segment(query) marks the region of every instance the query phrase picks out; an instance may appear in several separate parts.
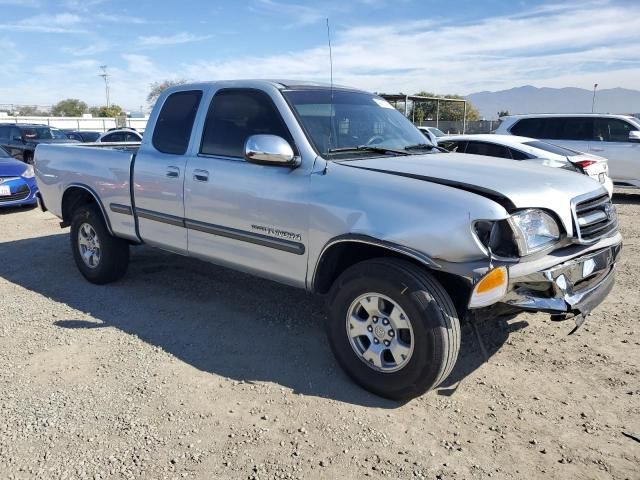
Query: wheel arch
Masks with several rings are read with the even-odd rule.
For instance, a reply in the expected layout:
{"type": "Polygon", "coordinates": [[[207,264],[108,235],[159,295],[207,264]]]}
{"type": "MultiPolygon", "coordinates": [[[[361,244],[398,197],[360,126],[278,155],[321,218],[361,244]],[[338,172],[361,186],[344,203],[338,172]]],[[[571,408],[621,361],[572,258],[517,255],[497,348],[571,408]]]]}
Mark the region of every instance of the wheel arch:
{"type": "Polygon", "coordinates": [[[357,263],[374,258],[387,257],[403,259],[412,263],[432,274],[442,285],[453,301],[460,318],[464,318],[472,288],[469,283],[459,276],[442,270],[438,264],[425,254],[403,246],[364,235],[347,235],[333,239],[326,244],[317,260],[310,285],[311,291],[321,294],[326,294],[335,280],[348,268],[357,263]]]}
{"type": "Polygon", "coordinates": [[[96,204],[99,208],[105,222],[105,224],[110,235],[113,235],[110,220],[102,203],[96,192],[89,186],[81,184],[70,184],[65,190],[62,196],[62,219],[61,226],[65,227],[70,225],[73,216],[73,212],[82,205],[96,204]]]}

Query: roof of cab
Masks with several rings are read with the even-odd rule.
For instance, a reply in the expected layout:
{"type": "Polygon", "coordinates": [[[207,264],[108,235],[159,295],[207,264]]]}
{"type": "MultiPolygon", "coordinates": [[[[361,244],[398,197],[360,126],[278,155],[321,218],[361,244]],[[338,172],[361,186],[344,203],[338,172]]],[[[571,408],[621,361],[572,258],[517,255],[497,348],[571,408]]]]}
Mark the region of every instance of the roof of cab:
{"type": "Polygon", "coordinates": [[[362,90],[347,86],[314,81],[293,80],[279,79],[241,79],[237,80],[223,80],[196,82],[183,84],[174,86],[167,89],[172,91],[208,87],[212,86],[225,87],[247,88],[251,87],[268,86],[280,89],[315,88],[327,89],[332,88],[341,90],[360,91],[362,90]]]}

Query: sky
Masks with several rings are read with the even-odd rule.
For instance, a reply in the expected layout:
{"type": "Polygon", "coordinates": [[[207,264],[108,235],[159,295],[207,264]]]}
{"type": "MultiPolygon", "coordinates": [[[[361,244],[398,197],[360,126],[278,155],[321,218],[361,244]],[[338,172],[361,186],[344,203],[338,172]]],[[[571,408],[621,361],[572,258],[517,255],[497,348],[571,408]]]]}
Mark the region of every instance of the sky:
{"type": "Polygon", "coordinates": [[[279,78],[330,81],[326,18],[330,20],[334,82],[376,92],[413,93],[424,90],[440,94],[463,94],[528,85],[551,87],[611,88],[618,87],[640,89],[640,0],[519,1],[515,0],[337,0],[305,2],[301,0],[254,0],[230,1],[184,0],[177,2],[142,0],[0,0],[0,43],[3,53],[3,66],[0,70],[0,104],[50,105],[64,98],[78,98],[93,106],[105,104],[104,81],[99,75],[101,65],[108,65],[111,101],[129,110],[147,109],[146,98],[151,82],[167,79],[206,80],[249,78],[279,78]]]}

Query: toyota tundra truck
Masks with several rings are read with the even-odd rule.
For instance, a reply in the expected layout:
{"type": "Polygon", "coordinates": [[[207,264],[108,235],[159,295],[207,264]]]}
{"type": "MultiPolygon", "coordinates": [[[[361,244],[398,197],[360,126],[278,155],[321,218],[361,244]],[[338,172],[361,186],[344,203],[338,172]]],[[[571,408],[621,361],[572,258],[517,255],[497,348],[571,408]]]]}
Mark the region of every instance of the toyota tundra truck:
{"type": "Polygon", "coordinates": [[[62,227],[70,226],[71,246],[76,265],[86,280],[100,285],[120,279],[127,269],[130,247],[144,244],[250,273],[326,296],[328,340],[340,365],[361,386],[384,397],[407,400],[439,385],[450,373],[460,352],[461,322],[542,310],[556,318],[585,318],[612,290],[616,260],[621,249],[616,213],[606,190],[592,179],[575,173],[496,158],[442,152],[390,104],[376,95],[349,88],[295,81],[223,81],[182,85],[168,89],[158,98],[140,145],[38,145],[35,154],[35,169],[42,207],[60,218],[62,227]]]}

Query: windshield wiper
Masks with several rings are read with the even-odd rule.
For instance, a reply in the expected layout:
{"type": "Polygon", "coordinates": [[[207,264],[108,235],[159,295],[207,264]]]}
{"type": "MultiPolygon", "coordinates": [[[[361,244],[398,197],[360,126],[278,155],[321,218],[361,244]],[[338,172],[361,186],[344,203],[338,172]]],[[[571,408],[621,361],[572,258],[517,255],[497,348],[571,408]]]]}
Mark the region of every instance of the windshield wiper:
{"type": "Polygon", "coordinates": [[[343,147],[333,148],[329,149],[327,153],[341,153],[356,152],[360,151],[400,155],[409,155],[408,151],[402,150],[398,150],[385,147],[378,147],[374,146],[360,145],[361,146],[347,147],[343,147]]]}
{"type": "Polygon", "coordinates": [[[405,150],[425,149],[432,150],[437,150],[443,152],[448,152],[447,150],[439,146],[427,143],[421,143],[417,144],[414,144],[404,147],[405,150]]]}

